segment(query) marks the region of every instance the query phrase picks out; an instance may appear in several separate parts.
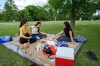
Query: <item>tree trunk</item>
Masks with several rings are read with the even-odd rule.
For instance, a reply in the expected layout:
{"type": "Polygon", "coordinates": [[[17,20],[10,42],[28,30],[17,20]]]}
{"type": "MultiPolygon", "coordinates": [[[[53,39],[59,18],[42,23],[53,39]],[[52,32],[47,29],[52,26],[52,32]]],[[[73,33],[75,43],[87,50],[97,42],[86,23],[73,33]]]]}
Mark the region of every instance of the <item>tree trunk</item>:
{"type": "Polygon", "coordinates": [[[71,12],[71,18],[70,19],[71,23],[71,27],[74,28],[75,26],[75,0],[72,0],[72,4],[71,7],[72,5],[71,9],[72,7],[71,12]]]}
{"type": "Polygon", "coordinates": [[[56,21],[56,14],[55,16],[55,23],[56,21]]]}
{"type": "Polygon", "coordinates": [[[57,19],[57,10],[55,10],[55,14],[54,19],[55,17],[55,23],[57,19]]]}
{"type": "Polygon", "coordinates": [[[79,20],[82,21],[82,17],[80,17],[79,20]]]}

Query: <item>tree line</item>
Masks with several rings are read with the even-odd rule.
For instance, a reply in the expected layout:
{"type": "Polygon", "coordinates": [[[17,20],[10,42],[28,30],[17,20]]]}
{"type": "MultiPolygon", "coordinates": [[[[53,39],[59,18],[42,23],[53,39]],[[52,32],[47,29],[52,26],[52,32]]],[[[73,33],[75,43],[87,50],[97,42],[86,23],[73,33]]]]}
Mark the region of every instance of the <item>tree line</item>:
{"type": "MultiPolygon", "coordinates": [[[[17,6],[15,5],[13,0],[7,0],[5,3],[4,8],[0,13],[0,21],[14,21],[12,20],[17,21],[19,21],[24,19],[28,19],[29,21],[33,21],[46,20],[51,21],[49,20],[54,20],[54,9],[48,6],[49,5],[39,6],[30,5],[26,7],[24,8],[26,9],[19,10],[17,6]]],[[[57,19],[60,20],[68,19],[69,18],[65,16],[67,15],[62,14],[58,14],[57,19]]]]}
{"type": "Polygon", "coordinates": [[[47,20],[49,21],[53,20],[57,21],[55,20],[70,20],[72,24],[73,27],[75,25],[75,21],[76,19],[79,20],[79,19],[82,20],[89,20],[93,19],[96,20],[100,19],[100,14],[94,16],[93,14],[96,13],[97,10],[100,10],[100,0],[48,0],[48,3],[46,5],[42,6],[38,6],[30,5],[26,7],[24,8],[26,9],[19,10],[17,6],[15,5],[13,0],[6,0],[4,7],[4,8],[0,13],[0,21],[19,21],[25,19],[27,19],[31,21],[47,20]]]}

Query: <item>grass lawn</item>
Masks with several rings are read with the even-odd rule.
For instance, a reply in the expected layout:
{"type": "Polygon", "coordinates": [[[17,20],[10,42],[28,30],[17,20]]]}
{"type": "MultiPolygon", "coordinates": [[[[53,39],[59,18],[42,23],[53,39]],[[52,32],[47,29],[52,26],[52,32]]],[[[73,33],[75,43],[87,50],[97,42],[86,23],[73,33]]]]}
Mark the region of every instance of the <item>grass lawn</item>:
{"type": "MultiPolygon", "coordinates": [[[[100,22],[95,22],[97,21],[92,22],[88,21],[84,22],[78,22],[77,20],[75,28],[73,30],[75,35],[82,35],[86,37],[87,39],[87,41],[83,46],[81,50],[77,56],[75,60],[75,66],[100,66],[100,61],[95,61],[91,60],[86,57],[86,52],[90,49],[95,53],[96,53],[97,56],[100,57],[100,48],[99,50],[100,46],[100,34],[99,36],[100,32],[100,22]]],[[[4,46],[0,45],[0,66],[30,66],[32,63],[15,54],[15,53],[5,48],[4,46]]],[[[0,36],[10,35],[15,36],[13,35],[18,34],[19,22],[14,22],[16,23],[12,22],[9,22],[11,23],[0,23],[0,36]]],[[[56,34],[57,33],[62,30],[63,26],[63,22],[43,22],[41,27],[41,31],[43,32],[56,34]]],[[[32,22],[30,22],[30,25],[34,25],[34,23],[32,22]]]]}

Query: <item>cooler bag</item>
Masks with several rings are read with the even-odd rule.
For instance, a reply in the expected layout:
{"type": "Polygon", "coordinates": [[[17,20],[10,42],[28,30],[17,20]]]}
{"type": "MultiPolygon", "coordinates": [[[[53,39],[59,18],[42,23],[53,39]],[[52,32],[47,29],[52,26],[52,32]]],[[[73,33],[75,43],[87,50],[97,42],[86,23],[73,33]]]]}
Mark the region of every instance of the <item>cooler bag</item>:
{"type": "Polygon", "coordinates": [[[62,47],[58,47],[57,49],[55,61],[55,66],[74,66],[74,49],[72,48],[62,47]]]}

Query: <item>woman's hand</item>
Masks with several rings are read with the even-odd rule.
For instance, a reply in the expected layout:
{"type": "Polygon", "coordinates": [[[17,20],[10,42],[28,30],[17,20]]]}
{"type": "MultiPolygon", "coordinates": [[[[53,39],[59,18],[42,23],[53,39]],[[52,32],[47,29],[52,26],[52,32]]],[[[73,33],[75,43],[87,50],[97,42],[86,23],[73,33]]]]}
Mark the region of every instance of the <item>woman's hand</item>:
{"type": "Polygon", "coordinates": [[[74,45],[74,42],[71,43],[74,45]]]}
{"type": "Polygon", "coordinates": [[[30,34],[39,34],[39,32],[33,32],[30,34]]]}
{"type": "Polygon", "coordinates": [[[58,33],[58,35],[57,33],[55,37],[57,38],[58,37],[64,32],[62,31],[58,33]]]}
{"type": "Polygon", "coordinates": [[[32,32],[28,33],[31,35],[32,35],[32,32]]]}
{"type": "Polygon", "coordinates": [[[59,37],[61,35],[57,34],[53,37],[54,39],[59,37]]]}
{"type": "Polygon", "coordinates": [[[58,36],[56,35],[52,38],[54,39],[58,36]]]}

